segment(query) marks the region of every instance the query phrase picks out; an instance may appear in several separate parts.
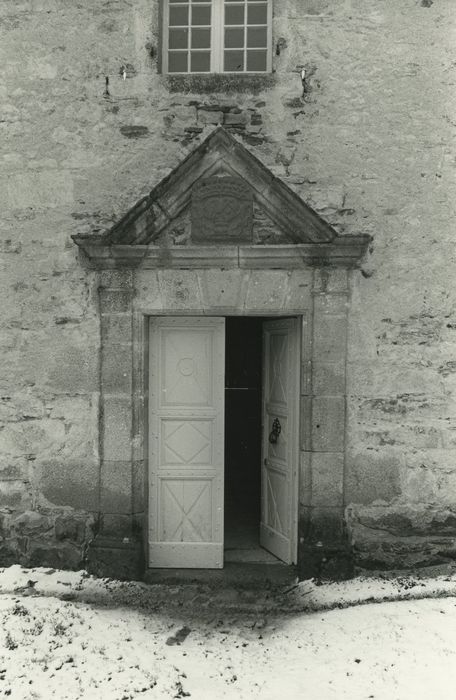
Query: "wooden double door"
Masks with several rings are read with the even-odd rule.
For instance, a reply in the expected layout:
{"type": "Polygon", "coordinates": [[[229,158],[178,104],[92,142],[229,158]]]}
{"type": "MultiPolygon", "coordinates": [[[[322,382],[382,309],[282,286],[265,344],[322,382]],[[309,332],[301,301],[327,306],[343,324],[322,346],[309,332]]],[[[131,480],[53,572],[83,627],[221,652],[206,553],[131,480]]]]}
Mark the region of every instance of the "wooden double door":
{"type": "MultiPolygon", "coordinates": [[[[224,493],[225,319],[221,317],[155,317],[150,319],[149,462],[149,568],[222,568],[224,549],[224,493]]],[[[260,545],[288,564],[296,563],[299,381],[299,331],[296,317],[263,321],[263,344],[262,429],[260,545]]]]}

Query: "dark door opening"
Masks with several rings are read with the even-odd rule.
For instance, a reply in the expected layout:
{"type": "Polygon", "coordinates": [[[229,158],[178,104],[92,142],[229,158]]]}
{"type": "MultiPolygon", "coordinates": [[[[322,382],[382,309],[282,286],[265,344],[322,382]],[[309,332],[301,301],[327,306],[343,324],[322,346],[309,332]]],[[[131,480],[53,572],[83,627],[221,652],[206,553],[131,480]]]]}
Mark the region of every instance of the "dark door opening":
{"type": "Polygon", "coordinates": [[[261,431],[262,389],[262,333],[263,319],[255,317],[226,317],[225,410],[225,515],[224,558],[226,562],[279,563],[275,557],[259,545],[259,529],[261,514],[261,431]]]}

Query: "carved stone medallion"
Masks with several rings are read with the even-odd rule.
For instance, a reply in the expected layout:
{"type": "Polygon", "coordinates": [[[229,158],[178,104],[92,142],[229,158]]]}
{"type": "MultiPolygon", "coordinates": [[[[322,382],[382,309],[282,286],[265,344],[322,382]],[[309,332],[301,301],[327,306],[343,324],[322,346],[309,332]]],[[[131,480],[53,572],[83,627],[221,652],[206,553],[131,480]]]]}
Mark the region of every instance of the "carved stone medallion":
{"type": "Polygon", "coordinates": [[[192,241],[225,242],[252,241],[253,209],[253,198],[251,190],[248,184],[239,178],[228,176],[216,176],[199,180],[194,186],[192,192],[191,218],[192,224],[192,241]]]}

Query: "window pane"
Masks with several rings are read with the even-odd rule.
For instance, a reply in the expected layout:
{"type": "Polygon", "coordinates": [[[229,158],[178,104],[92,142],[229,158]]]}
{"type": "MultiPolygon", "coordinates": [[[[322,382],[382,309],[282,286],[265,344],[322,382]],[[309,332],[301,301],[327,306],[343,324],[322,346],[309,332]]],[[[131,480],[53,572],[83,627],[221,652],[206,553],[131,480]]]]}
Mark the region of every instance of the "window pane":
{"type": "Polygon", "coordinates": [[[179,3],[181,4],[188,3],[189,0],[169,0],[169,2],[170,4],[175,3],[179,3]]]}
{"type": "Polygon", "coordinates": [[[259,27],[257,28],[248,28],[247,33],[247,47],[267,47],[267,27],[259,27]]]}
{"type": "Polygon", "coordinates": [[[225,48],[244,48],[244,27],[241,28],[231,28],[225,29],[225,48]]]}
{"type": "Polygon", "coordinates": [[[224,72],[235,72],[244,70],[244,51],[224,51],[224,72]]]}
{"type": "Polygon", "coordinates": [[[187,72],[187,52],[177,52],[169,51],[168,54],[168,72],[187,72]]]}
{"type": "Polygon", "coordinates": [[[244,5],[225,5],[225,25],[235,25],[244,24],[244,5]]]}
{"type": "Polygon", "coordinates": [[[211,24],[211,6],[192,6],[192,25],[206,25],[206,26],[211,24]]]}
{"type": "Polygon", "coordinates": [[[210,29],[192,29],[192,33],[191,46],[193,48],[210,48],[210,29]]]}
{"type": "Polygon", "coordinates": [[[267,24],[267,3],[248,3],[248,24],[267,24]]]}
{"type": "Polygon", "coordinates": [[[169,11],[169,22],[170,26],[183,25],[188,25],[188,7],[182,6],[184,7],[176,6],[170,6],[169,11]]]}
{"type": "Polygon", "coordinates": [[[267,70],[267,53],[266,49],[261,51],[247,51],[247,71],[263,72],[267,70]]]}
{"type": "Polygon", "coordinates": [[[188,29],[169,29],[169,49],[183,49],[187,48],[188,44],[188,29]]]}
{"type": "Polygon", "coordinates": [[[191,72],[210,72],[210,52],[191,52],[191,72]]]}

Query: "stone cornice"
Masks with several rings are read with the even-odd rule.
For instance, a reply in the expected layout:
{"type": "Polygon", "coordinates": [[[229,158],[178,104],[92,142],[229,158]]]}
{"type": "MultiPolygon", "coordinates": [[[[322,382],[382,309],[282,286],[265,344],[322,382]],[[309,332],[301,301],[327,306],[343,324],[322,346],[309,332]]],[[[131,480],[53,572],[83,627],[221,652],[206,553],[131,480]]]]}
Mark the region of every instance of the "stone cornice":
{"type": "Polygon", "coordinates": [[[117,269],[128,268],[155,269],[160,268],[183,269],[203,269],[207,268],[228,269],[238,268],[247,269],[297,269],[309,266],[326,266],[355,267],[366,251],[371,238],[367,233],[351,236],[341,236],[330,242],[281,245],[179,246],[165,247],[149,245],[136,245],[107,244],[104,236],[76,235],[72,238],[95,269],[117,269]]]}

